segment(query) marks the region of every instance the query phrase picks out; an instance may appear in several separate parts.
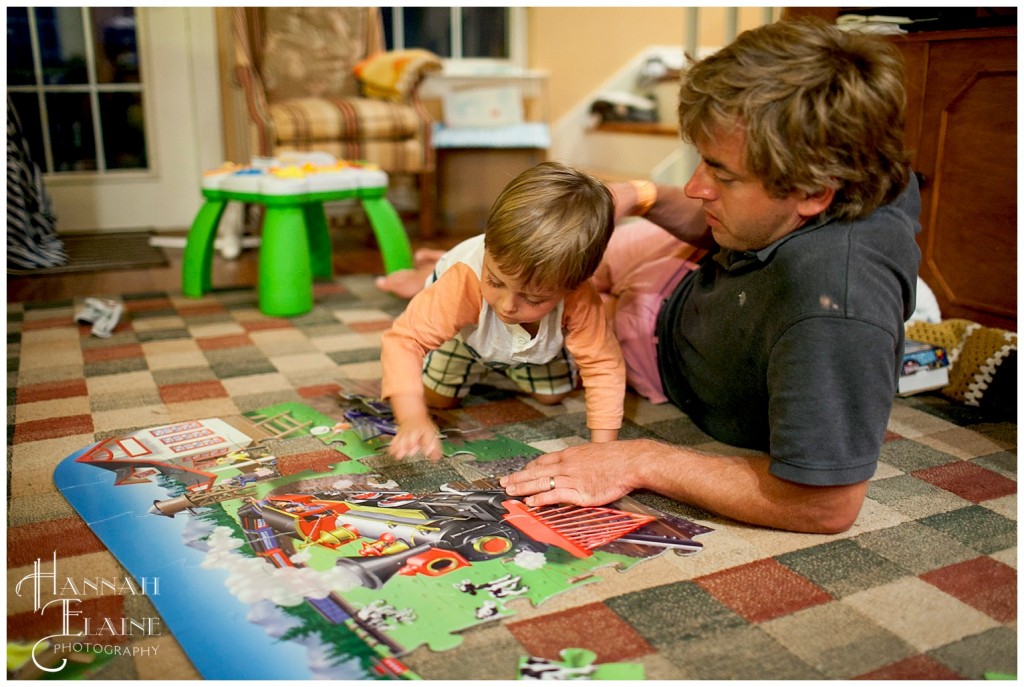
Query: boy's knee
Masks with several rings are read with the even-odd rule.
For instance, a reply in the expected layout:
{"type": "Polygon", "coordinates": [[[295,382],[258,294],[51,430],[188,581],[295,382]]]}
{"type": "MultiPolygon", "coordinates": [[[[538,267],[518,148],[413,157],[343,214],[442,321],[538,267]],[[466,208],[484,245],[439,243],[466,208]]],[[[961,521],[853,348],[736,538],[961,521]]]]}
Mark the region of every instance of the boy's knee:
{"type": "Polygon", "coordinates": [[[558,394],[546,394],[532,393],[531,395],[533,399],[544,405],[556,405],[566,398],[572,392],[565,392],[558,394]]]}
{"type": "Polygon", "coordinates": [[[431,389],[424,387],[424,399],[427,406],[434,409],[445,410],[457,407],[460,403],[461,399],[454,397],[442,396],[431,389]]]}

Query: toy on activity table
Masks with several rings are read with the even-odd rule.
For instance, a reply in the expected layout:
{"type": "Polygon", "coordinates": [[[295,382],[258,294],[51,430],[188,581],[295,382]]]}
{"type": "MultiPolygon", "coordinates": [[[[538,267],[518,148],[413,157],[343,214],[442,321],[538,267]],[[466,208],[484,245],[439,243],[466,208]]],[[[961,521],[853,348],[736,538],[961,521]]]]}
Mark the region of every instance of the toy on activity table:
{"type": "Polygon", "coordinates": [[[265,207],[259,262],[258,292],[260,309],[267,315],[290,316],[303,314],[312,308],[312,278],[333,278],[330,237],[322,203],[357,198],[367,215],[381,251],[385,272],[412,267],[412,252],[405,230],[397,213],[386,197],[389,177],[380,167],[364,162],[337,161],[327,154],[312,154],[304,156],[256,159],[247,167],[229,163],[205,173],[200,188],[205,201],[190,230],[183,258],[182,289],[185,296],[200,297],[210,291],[214,239],[224,208],[229,201],[258,204],[265,207]]]}
{"type": "Polygon", "coordinates": [[[238,194],[250,194],[250,202],[260,202],[261,196],[277,196],[300,195],[305,196],[307,200],[319,193],[332,194],[339,191],[366,189],[386,189],[389,181],[388,174],[375,165],[363,162],[326,160],[315,158],[256,158],[251,165],[243,166],[228,162],[218,168],[203,173],[202,191],[223,191],[238,194]]]}

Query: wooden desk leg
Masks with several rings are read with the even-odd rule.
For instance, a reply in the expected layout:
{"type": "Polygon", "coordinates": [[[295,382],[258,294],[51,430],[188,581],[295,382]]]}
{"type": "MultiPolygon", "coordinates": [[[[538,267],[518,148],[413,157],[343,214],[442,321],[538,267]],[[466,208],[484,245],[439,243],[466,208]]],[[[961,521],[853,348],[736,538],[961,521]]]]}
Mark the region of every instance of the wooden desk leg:
{"type": "Polygon", "coordinates": [[[303,204],[310,248],[312,274],[315,278],[332,279],[334,275],[333,271],[332,250],[330,236],[326,216],[322,201],[303,204]]]}
{"type": "Polygon", "coordinates": [[[200,209],[189,232],[183,254],[182,273],[182,292],[186,296],[199,298],[211,290],[211,281],[213,248],[220,219],[227,201],[207,200],[200,209]]]}
{"type": "Polygon", "coordinates": [[[413,267],[412,250],[407,234],[398,214],[388,200],[383,195],[383,190],[380,196],[372,197],[361,197],[361,203],[369,219],[382,255],[385,273],[413,267]]]}
{"type": "Polygon", "coordinates": [[[267,205],[264,219],[259,258],[258,295],[260,311],[267,315],[286,317],[304,314],[313,308],[312,274],[310,262],[309,237],[305,219],[305,211],[301,205],[267,205]]]}

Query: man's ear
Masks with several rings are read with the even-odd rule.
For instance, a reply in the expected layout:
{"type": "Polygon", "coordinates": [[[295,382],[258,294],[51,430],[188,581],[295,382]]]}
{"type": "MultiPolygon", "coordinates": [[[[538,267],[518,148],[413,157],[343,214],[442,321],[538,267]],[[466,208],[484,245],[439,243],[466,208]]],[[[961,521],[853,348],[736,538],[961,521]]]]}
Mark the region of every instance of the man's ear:
{"type": "Polygon", "coordinates": [[[803,195],[802,199],[798,201],[797,208],[797,212],[801,217],[808,218],[816,216],[820,214],[830,206],[835,196],[835,189],[827,187],[817,192],[803,195]]]}

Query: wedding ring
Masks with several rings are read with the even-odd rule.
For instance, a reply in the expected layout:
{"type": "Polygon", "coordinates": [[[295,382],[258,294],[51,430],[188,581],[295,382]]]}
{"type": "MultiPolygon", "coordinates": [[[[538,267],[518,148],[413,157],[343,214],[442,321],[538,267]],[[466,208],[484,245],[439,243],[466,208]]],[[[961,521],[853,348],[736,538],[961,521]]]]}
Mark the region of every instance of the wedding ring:
{"type": "Polygon", "coordinates": [[[549,490],[551,490],[555,489],[555,478],[556,477],[552,476],[549,479],[549,490]]]}

